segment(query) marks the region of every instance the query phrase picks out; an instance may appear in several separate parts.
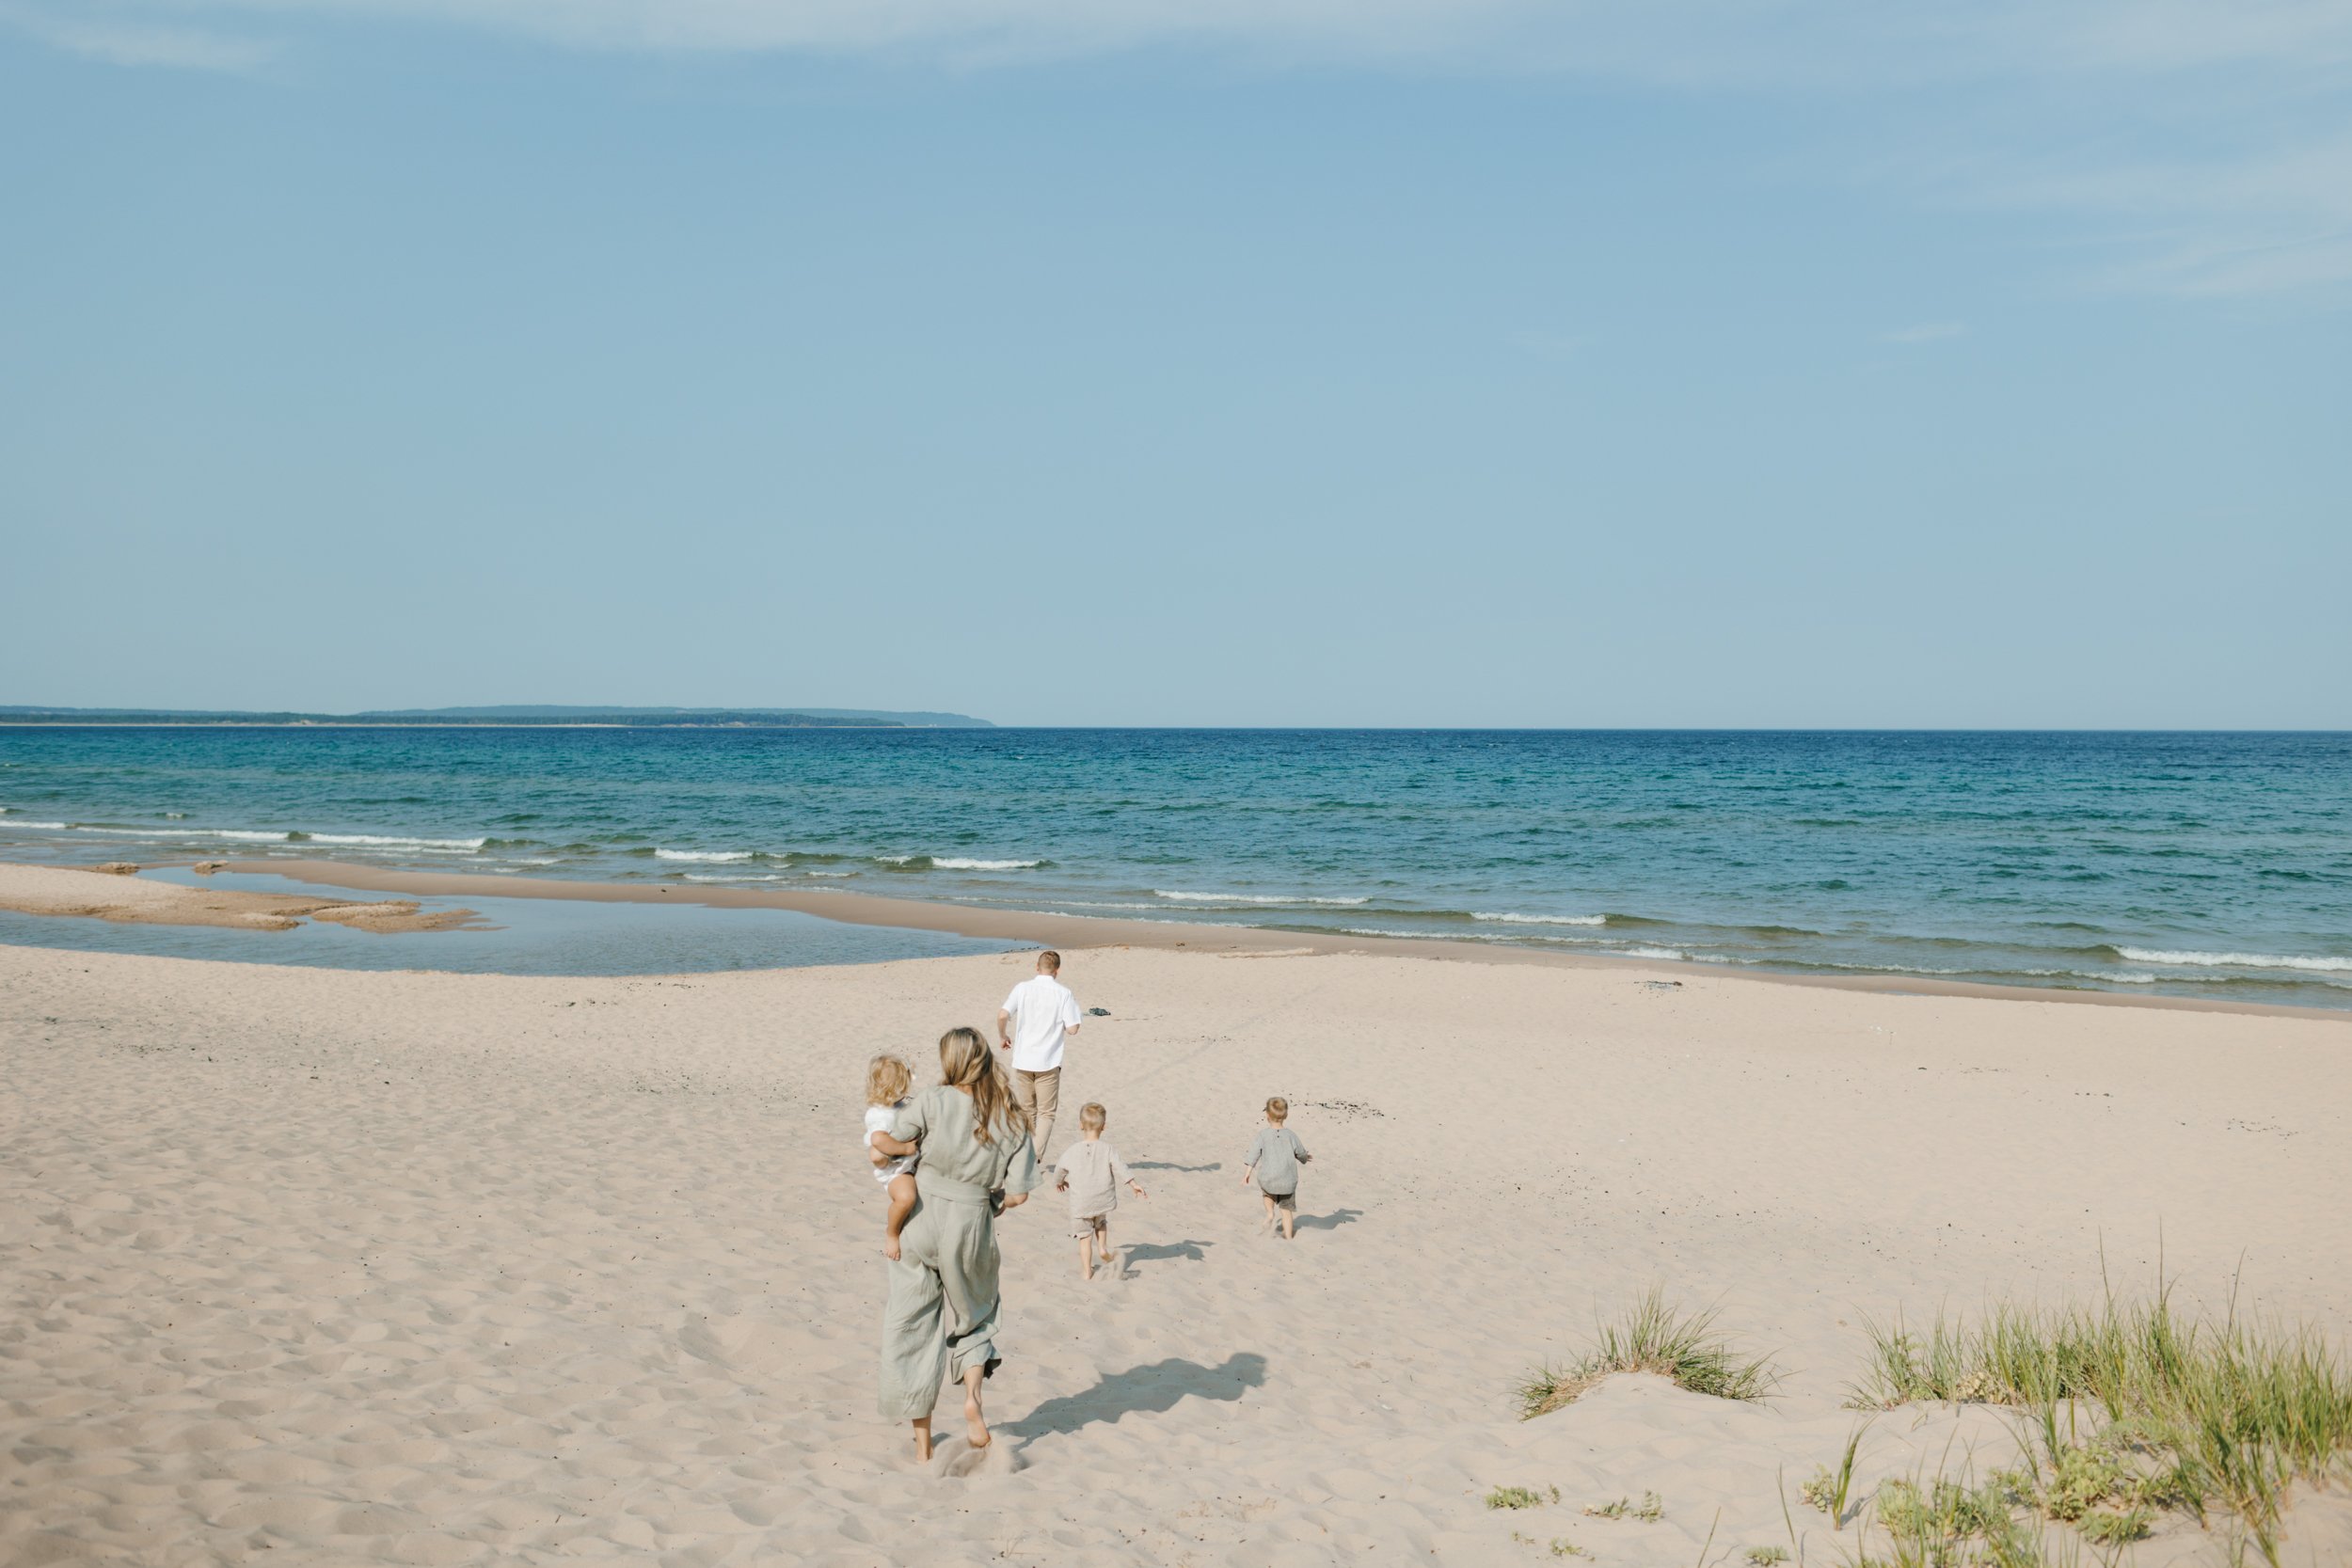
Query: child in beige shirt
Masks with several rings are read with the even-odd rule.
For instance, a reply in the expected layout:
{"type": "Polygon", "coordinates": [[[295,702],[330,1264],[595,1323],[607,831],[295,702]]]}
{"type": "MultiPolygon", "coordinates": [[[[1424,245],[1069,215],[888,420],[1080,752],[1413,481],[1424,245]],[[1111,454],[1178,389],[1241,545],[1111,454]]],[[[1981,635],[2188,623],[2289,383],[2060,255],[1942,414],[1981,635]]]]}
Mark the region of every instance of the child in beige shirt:
{"type": "Polygon", "coordinates": [[[1123,1181],[1139,1197],[1149,1197],[1104,1137],[1107,1116],[1103,1104],[1089,1102],[1080,1110],[1081,1141],[1069,1146],[1056,1164],[1057,1189],[1070,1194],[1073,1234],[1080,1245],[1083,1278],[1093,1279],[1097,1251],[1104,1267],[1116,1268],[1118,1262],[1108,1244],[1107,1216],[1118,1206],[1117,1187],[1123,1181]]]}

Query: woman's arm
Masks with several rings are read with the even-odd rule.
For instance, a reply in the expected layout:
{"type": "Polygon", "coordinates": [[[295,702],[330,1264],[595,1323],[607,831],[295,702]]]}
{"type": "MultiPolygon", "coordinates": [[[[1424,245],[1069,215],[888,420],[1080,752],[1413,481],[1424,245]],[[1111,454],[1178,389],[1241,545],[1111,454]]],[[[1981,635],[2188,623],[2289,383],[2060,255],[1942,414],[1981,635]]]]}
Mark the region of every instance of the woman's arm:
{"type": "Polygon", "coordinates": [[[1013,1192],[1008,1191],[1003,1196],[1000,1206],[1006,1210],[1016,1208],[1026,1202],[1029,1196],[1027,1192],[1013,1192]]]}

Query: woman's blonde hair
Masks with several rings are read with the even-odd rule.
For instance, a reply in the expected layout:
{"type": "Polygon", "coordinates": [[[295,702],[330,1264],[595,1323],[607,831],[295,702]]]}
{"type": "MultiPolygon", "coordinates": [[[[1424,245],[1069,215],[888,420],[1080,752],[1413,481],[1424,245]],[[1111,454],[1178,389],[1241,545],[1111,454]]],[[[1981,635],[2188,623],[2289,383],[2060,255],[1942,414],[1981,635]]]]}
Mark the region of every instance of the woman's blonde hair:
{"type": "Polygon", "coordinates": [[[941,1037],[939,1047],[943,1085],[969,1088],[974,1105],[976,1141],[993,1146],[999,1130],[1009,1135],[1027,1136],[1030,1131],[1029,1117],[1012,1097],[980,1034],[973,1028],[953,1028],[941,1037]]]}
{"type": "Polygon", "coordinates": [[[866,1080],[866,1100],[869,1106],[891,1106],[907,1096],[912,1085],[912,1074],[908,1064],[896,1054],[877,1054],[869,1061],[866,1080]]]}

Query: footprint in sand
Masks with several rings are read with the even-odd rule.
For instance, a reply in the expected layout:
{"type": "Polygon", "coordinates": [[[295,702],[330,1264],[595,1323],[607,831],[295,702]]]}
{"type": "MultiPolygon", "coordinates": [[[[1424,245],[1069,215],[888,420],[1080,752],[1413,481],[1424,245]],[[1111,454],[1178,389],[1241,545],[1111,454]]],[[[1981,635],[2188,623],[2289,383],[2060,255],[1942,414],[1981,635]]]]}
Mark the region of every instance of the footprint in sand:
{"type": "Polygon", "coordinates": [[[974,1449],[966,1439],[949,1436],[936,1445],[930,1465],[931,1474],[942,1479],[1009,1475],[1023,1467],[1009,1444],[1000,1437],[983,1449],[974,1449]]]}

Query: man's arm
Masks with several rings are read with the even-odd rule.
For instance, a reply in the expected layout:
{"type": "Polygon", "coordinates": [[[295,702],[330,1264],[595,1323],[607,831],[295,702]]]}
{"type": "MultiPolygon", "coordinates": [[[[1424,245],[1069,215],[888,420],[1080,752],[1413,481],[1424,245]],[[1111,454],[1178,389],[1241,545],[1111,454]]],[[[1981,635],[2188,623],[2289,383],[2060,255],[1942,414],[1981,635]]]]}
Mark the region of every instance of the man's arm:
{"type": "Polygon", "coordinates": [[[1011,1043],[1008,1028],[1011,1016],[1009,1010],[1000,1008],[997,1018],[1000,1049],[1010,1049],[1011,1043]]]}

